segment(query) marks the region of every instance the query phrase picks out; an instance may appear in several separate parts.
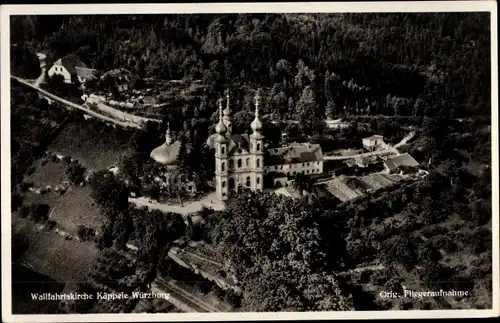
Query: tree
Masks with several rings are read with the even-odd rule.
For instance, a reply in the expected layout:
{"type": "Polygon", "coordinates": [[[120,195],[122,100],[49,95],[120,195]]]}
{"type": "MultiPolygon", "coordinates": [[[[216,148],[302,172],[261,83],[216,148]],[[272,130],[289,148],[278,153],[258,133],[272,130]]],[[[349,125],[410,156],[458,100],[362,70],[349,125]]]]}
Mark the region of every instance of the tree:
{"type": "Polygon", "coordinates": [[[70,181],[75,184],[79,184],[85,181],[84,176],[84,174],[86,170],[81,164],[77,163],[73,163],[68,167],[67,172],[70,181]]]}
{"type": "Polygon", "coordinates": [[[339,293],[334,279],[322,271],[338,258],[327,259],[325,252],[330,246],[330,241],[324,240],[321,231],[320,225],[317,221],[320,217],[319,209],[313,208],[305,202],[288,199],[283,200],[274,194],[258,193],[245,190],[229,200],[226,209],[217,215],[216,225],[211,225],[210,239],[216,245],[220,256],[228,261],[229,266],[228,271],[234,273],[242,283],[244,292],[242,305],[249,310],[261,311],[300,310],[334,310],[350,308],[350,301],[339,293]],[[314,286],[324,289],[325,294],[314,291],[314,286]]]}

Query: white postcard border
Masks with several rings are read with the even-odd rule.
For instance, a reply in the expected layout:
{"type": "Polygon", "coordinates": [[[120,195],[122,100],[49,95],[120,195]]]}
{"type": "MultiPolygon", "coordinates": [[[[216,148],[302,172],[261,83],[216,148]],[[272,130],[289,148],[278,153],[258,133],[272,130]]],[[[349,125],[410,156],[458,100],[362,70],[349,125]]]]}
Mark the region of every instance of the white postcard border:
{"type": "Polygon", "coordinates": [[[8,322],[81,322],[94,321],[98,322],[161,321],[197,321],[250,320],[345,319],[402,318],[444,318],[467,317],[490,317],[499,315],[499,279],[500,275],[499,264],[499,205],[498,196],[499,192],[498,147],[498,73],[497,14],[495,1],[424,1],[402,2],[365,2],[349,3],[345,2],[315,3],[225,3],[181,4],[108,4],[52,5],[6,5],[1,7],[0,25],[1,49],[0,61],[1,65],[1,165],[2,257],[2,320],[8,322]],[[353,12],[491,12],[491,88],[492,128],[492,211],[494,216],[492,221],[493,283],[493,308],[482,310],[450,310],[404,311],[304,312],[253,313],[202,313],[162,314],[120,314],[12,315],[11,290],[11,242],[11,218],[10,165],[10,76],[9,38],[10,32],[9,15],[86,14],[155,14],[178,13],[269,13],[353,12]]]}

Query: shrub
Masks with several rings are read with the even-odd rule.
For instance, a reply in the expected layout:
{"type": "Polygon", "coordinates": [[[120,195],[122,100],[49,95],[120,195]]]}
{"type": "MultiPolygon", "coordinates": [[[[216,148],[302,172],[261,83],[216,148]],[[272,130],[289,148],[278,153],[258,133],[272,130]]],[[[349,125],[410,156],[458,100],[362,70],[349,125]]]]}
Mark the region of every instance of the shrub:
{"type": "Polygon", "coordinates": [[[71,157],[67,156],[63,157],[62,159],[65,163],[70,164],[71,162],[71,157]]]}
{"type": "Polygon", "coordinates": [[[89,228],[82,225],[79,225],[77,229],[77,235],[80,240],[85,241],[90,240],[95,237],[95,231],[93,228],[89,228]]]}
{"type": "Polygon", "coordinates": [[[80,183],[84,182],[84,178],[85,168],[79,164],[77,163],[73,163],[68,167],[67,172],[70,181],[75,184],[80,184],[80,183]]]}
{"type": "Polygon", "coordinates": [[[457,247],[456,243],[451,239],[447,236],[443,235],[439,235],[434,238],[434,247],[440,249],[441,249],[448,253],[452,253],[452,252],[456,251],[457,247]]]}
{"type": "Polygon", "coordinates": [[[21,206],[17,214],[18,214],[19,217],[24,218],[28,217],[30,214],[30,207],[24,205],[22,206],[21,206]]]}
{"type": "Polygon", "coordinates": [[[45,221],[48,220],[48,215],[50,208],[50,206],[46,204],[38,204],[34,203],[30,205],[30,216],[37,222],[45,221]]]}
{"type": "Polygon", "coordinates": [[[20,194],[14,193],[11,198],[11,208],[14,213],[18,208],[22,206],[23,201],[23,197],[20,194]]]}
{"type": "Polygon", "coordinates": [[[33,182],[27,182],[23,181],[20,185],[20,188],[22,192],[26,192],[30,187],[33,187],[33,182]]]}

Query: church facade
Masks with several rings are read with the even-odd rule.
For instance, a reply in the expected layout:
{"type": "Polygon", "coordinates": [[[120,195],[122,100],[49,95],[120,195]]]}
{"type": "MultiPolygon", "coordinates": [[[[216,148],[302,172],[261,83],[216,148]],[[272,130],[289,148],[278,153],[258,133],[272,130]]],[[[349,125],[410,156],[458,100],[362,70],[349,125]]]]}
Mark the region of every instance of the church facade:
{"type": "Polygon", "coordinates": [[[273,176],[272,186],[288,186],[289,178],[299,172],[305,175],[323,173],[323,154],[319,145],[294,143],[288,146],[272,149],[265,149],[264,137],[261,131],[263,126],[259,118],[259,94],[255,99],[255,117],[250,126],[252,134],[233,134],[232,129],[232,119],[228,93],[227,96],[227,107],[222,111],[222,100],[219,100],[219,121],[215,128],[215,133],[209,137],[207,143],[215,152],[215,187],[217,195],[220,200],[226,200],[229,192],[233,190],[237,192],[241,188],[247,188],[256,191],[264,189],[264,176],[273,176]]]}

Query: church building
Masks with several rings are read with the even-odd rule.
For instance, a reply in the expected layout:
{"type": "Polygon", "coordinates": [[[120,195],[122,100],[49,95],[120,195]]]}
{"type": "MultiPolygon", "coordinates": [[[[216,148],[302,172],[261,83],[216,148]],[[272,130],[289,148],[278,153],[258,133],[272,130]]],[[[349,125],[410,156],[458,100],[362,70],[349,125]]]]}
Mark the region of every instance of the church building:
{"type": "Polygon", "coordinates": [[[218,198],[226,201],[229,191],[233,190],[237,192],[241,188],[248,188],[254,191],[262,190],[264,186],[264,174],[269,177],[274,173],[278,174],[272,185],[277,186],[288,186],[287,178],[294,175],[298,172],[305,174],[318,174],[323,172],[323,156],[320,145],[314,144],[301,144],[295,143],[288,146],[269,150],[265,149],[264,137],[261,132],[263,125],[259,118],[259,93],[255,98],[255,117],[250,126],[253,132],[249,135],[232,133],[232,121],[229,94],[226,94],[227,102],[226,108],[222,111],[222,100],[219,100],[219,121],[215,128],[215,133],[208,138],[207,144],[215,150],[215,185],[218,198]],[[267,155],[268,162],[264,162],[267,155]]]}

